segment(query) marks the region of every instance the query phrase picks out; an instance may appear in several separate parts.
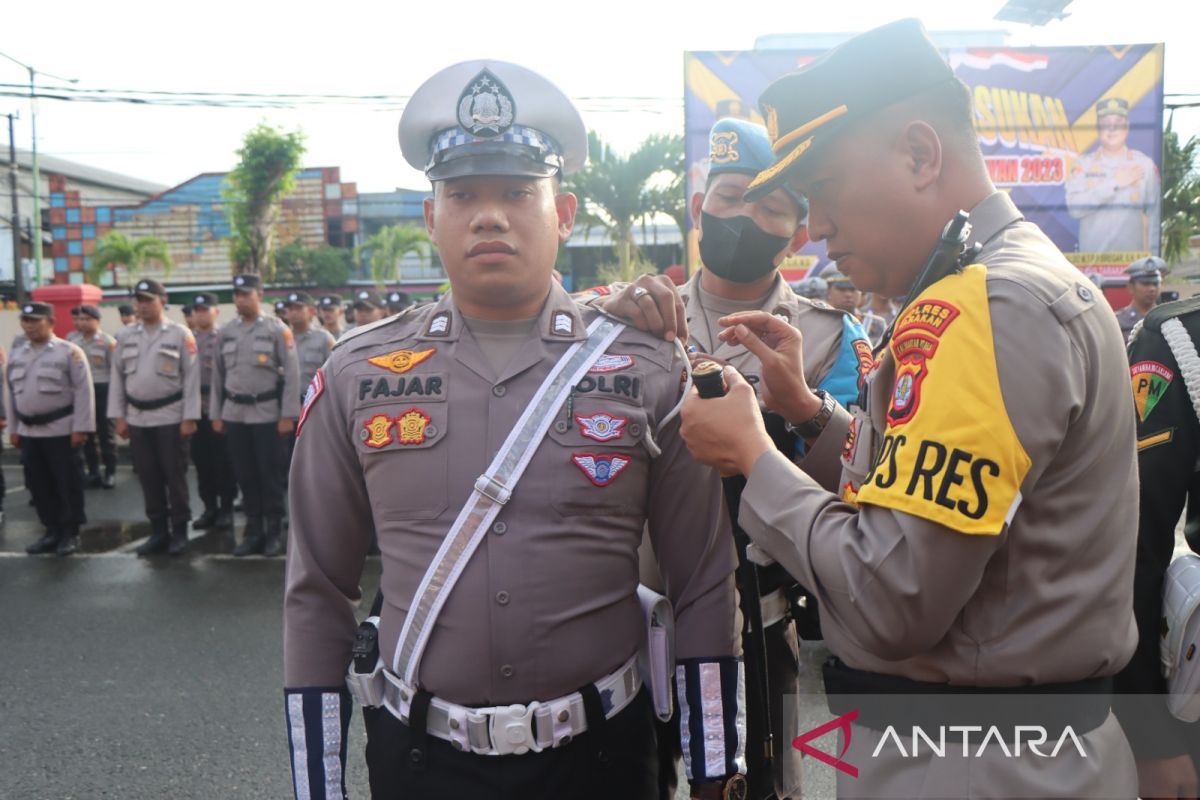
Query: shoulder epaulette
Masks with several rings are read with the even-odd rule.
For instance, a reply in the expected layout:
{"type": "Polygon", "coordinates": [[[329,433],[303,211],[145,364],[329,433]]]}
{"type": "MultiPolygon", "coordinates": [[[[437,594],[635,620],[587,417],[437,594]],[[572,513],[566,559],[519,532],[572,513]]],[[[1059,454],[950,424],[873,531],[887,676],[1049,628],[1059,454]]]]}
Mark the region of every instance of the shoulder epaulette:
{"type": "Polygon", "coordinates": [[[429,307],[427,303],[426,305],[413,306],[395,315],[387,317],[364,326],[357,327],[346,332],[335,342],[333,349],[336,350],[362,334],[397,323],[410,317],[416,312],[429,307]]]}
{"type": "Polygon", "coordinates": [[[1200,312],[1200,293],[1190,298],[1162,304],[1151,310],[1145,318],[1143,326],[1157,331],[1165,321],[1175,318],[1179,318],[1195,312],[1200,312]]]}

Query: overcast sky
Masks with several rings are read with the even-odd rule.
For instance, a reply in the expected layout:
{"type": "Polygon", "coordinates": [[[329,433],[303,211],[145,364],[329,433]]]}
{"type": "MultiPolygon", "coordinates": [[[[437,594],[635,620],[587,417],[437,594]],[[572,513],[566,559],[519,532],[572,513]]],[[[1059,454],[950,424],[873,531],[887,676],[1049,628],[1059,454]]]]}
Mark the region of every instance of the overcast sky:
{"type": "MultiPolygon", "coordinates": [[[[435,70],[457,61],[490,57],[519,62],[548,76],[574,98],[636,98],[629,111],[611,111],[612,100],[582,99],[586,123],[625,150],[652,132],[682,132],[683,51],[751,49],[757,36],[778,33],[859,31],[897,18],[897,3],[873,0],[833,3],[732,0],[687,3],[610,0],[540,3],[488,2],[269,2],[213,0],[188,3],[66,0],[52,4],[29,2],[7,4],[0,29],[0,51],[46,72],[79,79],[81,87],[143,90],[408,95],[435,70]]],[[[37,110],[40,151],[171,186],[201,172],[229,170],[242,134],[260,120],[306,131],[309,166],[340,166],[343,179],[368,192],[428,185],[401,159],[395,133],[400,109],[333,105],[293,110],[178,108],[43,101],[37,110]]],[[[1073,0],[1068,19],[1037,29],[991,19],[1004,0],[909,0],[902,14],[920,17],[930,30],[1005,29],[1011,46],[1166,42],[1165,92],[1200,93],[1200,48],[1194,44],[1200,22],[1200,3],[1177,0],[1073,0]]],[[[19,111],[18,146],[29,147],[29,101],[0,96],[0,112],[19,111]]],[[[1200,109],[1176,112],[1176,129],[1200,134],[1200,109]]],[[[0,58],[0,83],[26,83],[26,71],[0,58]]]]}

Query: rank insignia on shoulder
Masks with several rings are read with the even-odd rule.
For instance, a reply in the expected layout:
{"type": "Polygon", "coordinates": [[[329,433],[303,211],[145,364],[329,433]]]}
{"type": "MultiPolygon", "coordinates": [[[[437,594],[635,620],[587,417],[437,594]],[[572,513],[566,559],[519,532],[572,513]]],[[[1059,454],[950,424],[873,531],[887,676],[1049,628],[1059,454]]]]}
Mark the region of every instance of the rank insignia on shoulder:
{"type": "Polygon", "coordinates": [[[436,348],[431,348],[420,352],[408,349],[399,350],[383,355],[367,359],[370,364],[390,371],[396,374],[402,374],[436,353],[436,348]]]}
{"type": "Polygon", "coordinates": [[[301,412],[297,422],[295,435],[299,437],[302,428],[309,412],[312,407],[323,392],[325,387],[325,382],[323,374],[323,368],[318,368],[311,381],[307,389],[303,399],[301,412]]]}
{"type": "Polygon", "coordinates": [[[567,336],[574,336],[574,319],[570,314],[563,312],[558,312],[553,315],[551,330],[552,335],[567,336]]]}
{"type": "Polygon", "coordinates": [[[599,455],[588,453],[572,453],[572,460],[584,473],[593,484],[599,487],[607,486],[631,463],[632,458],[615,454],[609,455],[599,455]]]}
{"type": "Polygon", "coordinates": [[[585,416],[581,415],[575,415],[575,420],[579,424],[581,435],[599,442],[605,442],[617,439],[623,435],[625,426],[628,421],[628,417],[616,416],[601,412],[585,416]]]}
{"type": "Polygon", "coordinates": [[[604,354],[599,357],[593,366],[589,369],[589,373],[606,373],[618,371],[631,367],[635,362],[634,356],[619,354],[604,354]]]}
{"type": "Polygon", "coordinates": [[[417,408],[413,407],[399,415],[395,421],[399,445],[413,445],[425,443],[427,436],[427,432],[431,432],[429,424],[431,420],[429,415],[417,408]]]}
{"type": "Polygon", "coordinates": [[[195,338],[190,332],[184,335],[184,344],[189,354],[193,355],[197,355],[197,346],[195,338]]]}
{"type": "Polygon", "coordinates": [[[1133,395],[1140,422],[1144,422],[1155,407],[1174,378],[1174,371],[1159,362],[1146,360],[1135,363],[1130,367],[1133,395]]]}
{"type": "Polygon", "coordinates": [[[451,328],[451,312],[447,311],[442,311],[434,315],[429,322],[426,334],[428,336],[449,336],[451,328]]]}
{"type": "Polygon", "coordinates": [[[385,414],[376,414],[364,423],[359,435],[366,446],[376,449],[382,448],[392,443],[394,439],[391,433],[391,429],[393,422],[392,418],[385,414]]]}

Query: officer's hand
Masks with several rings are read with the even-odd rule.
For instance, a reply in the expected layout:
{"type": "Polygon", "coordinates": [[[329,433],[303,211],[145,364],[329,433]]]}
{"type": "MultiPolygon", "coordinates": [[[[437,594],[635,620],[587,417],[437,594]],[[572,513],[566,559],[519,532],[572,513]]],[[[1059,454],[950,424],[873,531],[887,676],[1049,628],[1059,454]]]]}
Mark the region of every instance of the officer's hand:
{"type": "Polygon", "coordinates": [[[644,274],[615,294],[593,300],[591,305],[619,318],[629,321],[634,327],[653,334],[667,341],[673,341],[677,335],[684,342],[688,337],[685,309],[681,298],[673,282],[667,276],[644,274]]]}
{"type": "Polygon", "coordinates": [[[703,399],[693,386],[681,409],[681,434],[693,456],[700,462],[716,467],[723,474],[748,474],[760,456],[775,446],[765,430],[757,398],[751,385],[733,367],[725,366],[723,374],[728,390],[724,397],[703,399]]]}
{"type": "Polygon", "coordinates": [[[85,443],[88,434],[84,432],[72,432],[70,435],[70,446],[73,448],[79,448],[85,443]]]}
{"type": "Polygon", "coordinates": [[[180,425],[180,434],[182,438],[187,439],[193,436],[197,429],[197,424],[195,420],[183,420],[180,425]]]}
{"type": "Polygon", "coordinates": [[[129,427],[126,418],[116,418],[114,421],[114,431],[116,435],[123,439],[129,439],[129,427]]]}
{"type": "Polygon", "coordinates": [[[17,433],[13,432],[9,436],[10,444],[15,448],[19,448],[20,446],[21,437],[17,433]]]}
{"type": "Polygon", "coordinates": [[[215,433],[220,434],[225,434],[225,426],[223,420],[219,419],[213,419],[211,425],[212,423],[212,429],[215,433]]]}
{"type": "Polygon", "coordinates": [[[1139,791],[1139,798],[1197,798],[1200,785],[1195,767],[1189,755],[1184,755],[1161,759],[1139,760],[1137,764],[1139,791]]]}
{"type": "Polygon", "coordinates": [[[277,431],[280,437],[285,437],[291,434],[294,429],[294,422],[292,418],[288,417],[282,417],[277,424],[277,431]]]}
{"type": "Polygon", "coordinates": [[[820,411],[821,401],[807,385],[803,367],[803,341],[801,333],[786,322],[771,314],[760,311],[746,311],[723,317],[718,321],[725,327],[718,338],[732,345],[742,344],[759,359],[762,366],[760,387],[764,405],[794,424],[806,422],[820,411]]]}

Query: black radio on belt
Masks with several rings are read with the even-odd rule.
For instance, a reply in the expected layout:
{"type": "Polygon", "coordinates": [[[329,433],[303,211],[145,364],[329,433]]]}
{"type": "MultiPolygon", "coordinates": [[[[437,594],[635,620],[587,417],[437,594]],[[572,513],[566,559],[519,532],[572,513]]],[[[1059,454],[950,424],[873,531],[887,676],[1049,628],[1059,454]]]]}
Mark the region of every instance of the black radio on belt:
{"type": "Polygon", "coordinates": [[[378,630],[375,624],[364,620],[357,628],[351,652],[354,673],[364,674],[373,672],[379,657],[378,630]]]}

